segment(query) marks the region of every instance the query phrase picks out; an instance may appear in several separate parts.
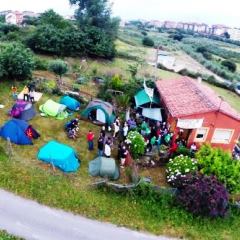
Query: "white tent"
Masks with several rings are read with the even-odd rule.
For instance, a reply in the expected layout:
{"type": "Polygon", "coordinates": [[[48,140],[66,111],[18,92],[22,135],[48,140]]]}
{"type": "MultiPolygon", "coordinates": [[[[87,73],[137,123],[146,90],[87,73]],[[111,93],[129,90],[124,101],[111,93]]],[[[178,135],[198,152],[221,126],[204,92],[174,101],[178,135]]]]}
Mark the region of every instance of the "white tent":
{"type": "Polygon", "coordinates": [[[142,115],[147,118],[158,121],[162,121],[162,117],[161,110],[160,108],[143,108],[142,111],[142,115]]]}

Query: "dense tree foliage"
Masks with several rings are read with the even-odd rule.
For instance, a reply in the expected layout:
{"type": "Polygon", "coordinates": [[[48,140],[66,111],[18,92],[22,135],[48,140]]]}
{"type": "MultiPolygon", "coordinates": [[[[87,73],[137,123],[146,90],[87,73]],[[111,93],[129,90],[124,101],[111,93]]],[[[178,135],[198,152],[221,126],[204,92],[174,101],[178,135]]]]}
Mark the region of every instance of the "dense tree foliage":
{"type": "Polygon", "coordinates": [[[63,61],[60,59],[56,59],[58,60],[51,61],[49,64],[49,70],[53,72],[54,73],[59,76],[60,83],[62,84],[62,77],[66,72],[67,74],[68,69],[68,65],[63,61]]]}
{"type": "Polygon", "coordinates": [[[71,4],[78,6],[76,13],[76,17],[78,24],[79,28],[86,34],[86,49],[88,50],[88,54],[94,56],[98,56],[107,58],[112,59],[116,54],[114,41],[116,40],[119,24],[119,19],[115,18],[111,18],[111,8],[107,0],[70,0],[71,4]]]}
{"type": "Polygon", "coordinates": [[[22,80],[26,78],[31,77],[32,70],[34,69],[34,65],[33,56],[30,50],[27,49],[22,45],[15,43],[10,43],[12,44],[8,44],[1,49],[0,56],[0,67],[1,71],[0,75],[9,79],[11,79],[22,80]]]}
{"type": "Polygon", "coordinates": [[[180,33],[173,33],[175,34],[171,34],[169,37],[173,39],[173,40],[180,41],[184,38],[184,35],[180,33]]]}
{"type": "MultiPolygon", "coordinates": [[[[112,58],[115,54],[115,47],[114,42],[117,36],[118,22],[116,19],[111,19],[111,10],[106,1],[90,1],[88,3],[79,6],[76,14],[77,22],[65,20],[64,18],[56,13],[52,9],[42,14],[38,20],[36,28],[27,40],[27,44],[33,51],[46,54],[52,54],[60,56],[84,56],[88,55],[106,58],[112,58]]],[[[72,4],[80,4],[78,1],[71,1],[72,4]]]]}
{"type": "Polygon", "coordinates": [[[230,71],[232,72],[236,72],[237,66],[235,63],[229,60],[225,60],[220,63],[230,71]]]}
{"type": "Polygon", "coordinates": [[[43,13],[42,13],[38,20],[39,24],[42,25],[49,25],[49,24],[55,27],[55,28],[62,29],[66,28],[70,26],[71,26],[71,24],[70,22],[65,20],[62,16],[58,14],[51,9],[47,11],[43,13]]]}
{"type": "Polygon", "coordinates": [[[154,46],[154,42],[153,39],[152,39],[148,37],[144,37],[142,41],[143,45],[146,46],[153,47],[154,46]]]}

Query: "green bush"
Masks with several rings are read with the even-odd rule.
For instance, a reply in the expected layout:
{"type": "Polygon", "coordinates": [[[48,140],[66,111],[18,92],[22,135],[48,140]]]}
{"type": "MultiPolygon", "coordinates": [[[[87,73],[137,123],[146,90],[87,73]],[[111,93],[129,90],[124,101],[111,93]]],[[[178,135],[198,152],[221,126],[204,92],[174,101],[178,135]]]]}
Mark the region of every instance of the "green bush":
{"type": "Polygon", "coordinates": [[[111,80],[111,85],[112,89],[116,90],[120,90],[121,91],[123,86],[123,82],[121,77],[119,77],[121,76],[117,74],[113,76],[111,80]]]}
{"type": "Polygon", "coordinates": [[[189,148],[182,146],[183,147],[178,147],[176,151],[174,152],[173,157],[173,158],[177,156],[182,155],[191,157],[192,155],[192,154],[189,149],[189,148]]]}
{"type": "Polygon", "coordinates": [[[203,145],[198,152],[197,151],[196,157],[200,166],[200,169],[201,173],[208,175],[215,175],[218,179],[221,182],[226,186],[227,190],[231,193],[236,193],[240,191],[240,162],[238,161],[233,160],[231,156],[228,152],[225,152],[221,149],[216,148],[212,148],[208,145],[203,145]]]}
{"type": "Polygon", "coordinates": [[[142,41],[142,43],[144,46],[153,47],[155,45],[153,39],[152,39],[148,37],[144,37],[142,41]]]}
{"type": "Polygon", "coordinates": [[[78,91],[80,90],[80,84],[76,83],[77,84],[73,84],[72,87],[73,91],[79,92],[78,91]]]}
{"type": "Polygon", "coordinates": [[[136,159],[140,156],[144,154],[145,148],[145,143],[144,139],[142,135],[136,131],[130,131],[128,134],[126,142],[129,144],[130,144],[130,150],[132,155],[134,159],[136,159]]]}
{"type": "Polygon", "coordinates": [[[229,71],[234,72],[236,71],[237,67],[236,63],[233,62],[229,60],[225,60],[221,62],[221,65],[227,68],[229,71]]]}
{"type": "Polygon", "coordinates": [[[0,64],[3,70],[3,76],[9,79],[12,79],[23,80],[26,78],[30,78],[32,74],[32,69],[33,71],[34,67],[33,55],[31,51],[23,46],[23,45],[16,43],[10,43],[5,46],[2,49],[0,53],[0,64]]]}
{"type": "Polygon", "coordinates": [[[35,70],[42,70],[44,71],[48,70],[48,61],[39,57],[36,57],[34,58],[35,70]]]}
{"type": "Polygon", "coordinates": [[[175,180],[179,177],[184,177],[188,174],[191,173],[196,172],[198,168],[197,163],[197,161],[188,156],[180,155],[172,159],[170,159],[168,164],[167,165],[166,174],[167,172],[167,181],[174,186],[175,180]]]}

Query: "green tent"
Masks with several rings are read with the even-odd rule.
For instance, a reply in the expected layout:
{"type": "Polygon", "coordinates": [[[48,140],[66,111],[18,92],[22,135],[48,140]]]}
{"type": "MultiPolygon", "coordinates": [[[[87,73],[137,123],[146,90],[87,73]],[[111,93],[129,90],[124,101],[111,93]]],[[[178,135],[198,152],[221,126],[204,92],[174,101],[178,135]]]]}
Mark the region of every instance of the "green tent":
{"type": "MultiPolygon", "coordinates": [[[[134,97],[135,99],[136,107],[139,107],[145,104],[151,103],[151,100],[147,93],[146,93],[145,89],[143,89],[137,93],[134,97]]],[[[159,106],[160,102],[159,99],[155,93],[152,100],[152,103],[158,104],[159,106]]]]}
{"type": "Polygon", "coordinates": [[[44,116],[49,116],[54,117],[60,120],[62,120],[68,117],[68,113],[64,110],[66,110],[66,106],[53,101],[54,100],[48,99],[47,102],[39,107],[39,109],[44,116]]]}
{"type": "Polygon", "coordinates": [[[118,166],[116,164],[115,160],[111,158],[99,157],[95,158],[97,159],[92,160],[89,164],[89,173],[90,175],[95,177],[98,176],[102,177],[106,177],[110,179],[116,180],[118,179],[120,175],[118,166]]]}
{"type": "Polygon", "coordinates": [[[89,118],[90,113],[94,113],[94,119],[91,120],[104,124],[106,124],[111,125],[114,121],[116,117],[114,113],[114,109],[112,105],[110,103],[102,101],[103,100],[98,99],[94,99],[94,100],[90,102],[86,108],[82,113],[82,117],[89,118]]]}

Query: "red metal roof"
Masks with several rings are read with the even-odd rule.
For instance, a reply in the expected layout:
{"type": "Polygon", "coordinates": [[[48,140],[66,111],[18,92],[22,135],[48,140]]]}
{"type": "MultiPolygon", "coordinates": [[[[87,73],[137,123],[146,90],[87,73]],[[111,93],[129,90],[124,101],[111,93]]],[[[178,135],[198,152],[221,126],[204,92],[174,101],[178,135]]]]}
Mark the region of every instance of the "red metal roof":
{"type": "Polygon", "coordinates": [[[240,114],[232,108],[229,104],[219,98],[214,91],[202,83],[199,83],[195,80],[188,77],[183,77],[179,79],[167,80],[160,80],[156,82],[156,86],[159,92],[161,98],[165,104],[172,117],[178,117],[189,116],[195,114],[213,112],[219,111],[240,121],[240,114]]]}

